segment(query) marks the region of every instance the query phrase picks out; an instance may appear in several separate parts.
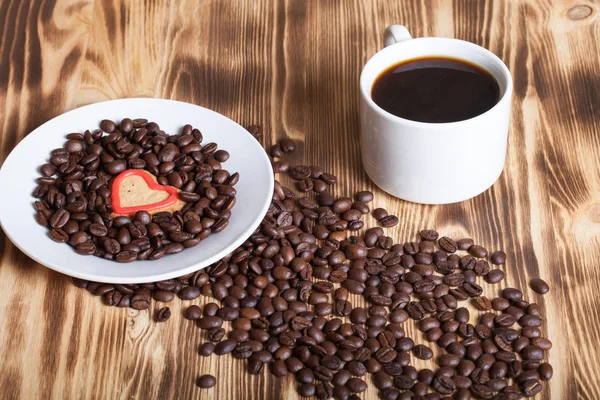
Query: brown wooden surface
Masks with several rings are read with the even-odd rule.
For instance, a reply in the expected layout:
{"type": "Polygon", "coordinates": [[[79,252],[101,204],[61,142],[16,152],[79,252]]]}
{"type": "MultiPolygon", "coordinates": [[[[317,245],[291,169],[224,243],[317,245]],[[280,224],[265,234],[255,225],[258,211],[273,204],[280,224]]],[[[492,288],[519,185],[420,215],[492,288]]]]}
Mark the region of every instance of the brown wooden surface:
{"type": "MultiPolygon", "coordinates": [[[[545,332],[554,344],[550,359],[556,374],[538,398],[569,399],[600,399],[600,77],[600,3],[588,0],[381,0],[319,1],[315,0],[225,1],[175,0],[131,1],[107,0],[0,0],[0,164],[26,133],[53,117],[75,107],[107,99],[140,96],[171,98],[209,107],[243,124],[260,123],[265,127],[267,145],[286,134],[302,143],[291,161],[323,166],[341,179],[334,192],[347,195],[358,189],[372,189],[376,194],[375,206],[384,206],[399,216],[401,223],[389,233],[400,241],[411,239],[421,227],[433,227],[452,237],[472,236],[483,245],[508,251],[506,284],[523,287],[529,300],[538,300],[547,311],[545,332]],[[448,36],[472,41],[490,49],[505,61],[514,75],[515,89],[506,169],[498,182],[487,192],[471,201],[447,206],[422,206],[394,199],[373,187],[361,168],[358,138],[358,79],[362,64],[380,48],[383,29],[390,23],[404,23],[414,36],[448,36]],[[540,276],[553,287],[543,299],[528,289],[529,278],[540,276]]],[[[180,316],[184,306],[177,300],[171,305],[174,316],[164,325],[151,322],[151,313],[105,307],[97,297],[71,286],[69,278],[40,266],[15,249],[0,230],[0,398],[134,398],[271,399],[296,398],[293,378],[253,377],[244,372],[244,364],[229,357],[200,359],[196,347],[204,340],[200,330],[180,316]],[[193,384],[200,373],[213,373],[219,378],[216,388],[202,391],[193,384]]],[[[377,399],[376,389],[371,387],[362,398],[377,399]]],[[[408,321],[405,328],[415,337],[422,338],[408,321]]],[[[486,292],[494,296],[497,287],[486,292]]]]}

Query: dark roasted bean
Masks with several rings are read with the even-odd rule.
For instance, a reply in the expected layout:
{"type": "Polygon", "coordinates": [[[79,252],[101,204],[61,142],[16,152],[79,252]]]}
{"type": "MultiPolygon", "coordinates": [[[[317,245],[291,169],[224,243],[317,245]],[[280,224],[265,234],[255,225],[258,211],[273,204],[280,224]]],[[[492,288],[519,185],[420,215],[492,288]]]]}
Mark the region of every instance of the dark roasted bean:
{"type": "Polygon", "coordinates": [[[473,245],[469,248],[469,252],[472,256],[480,258],[486,257],[488,253],[487,249],[481,246],[477,245],[473,245]]]}
{"type": "Polygon", "coordinates": [[[540,294],[544,294],[548,292],[549,291],[549,287],[547,283],[541,279],[537,278],[530,280],[530,285],[532,289],[536,292],[540,294]]]}
{"type": "Polygon", "coordinates": [[[155,313],[155,320],[158,322],[164,322],[168,320],[171,315],[171,311],[170,311],[169,307],[163,307],[155,313]]]}
{"type": "Polygon", "coordinates": [[[413,353],[417,358],[425,360],[431,359],[433,357],[433,353],[431,349],[428,347],[424,345],[418,345],[413,348],[413,353]]]}
{"type": "Polygon", "coordinates": [[[216,380],[214,376],[210,375],[201,375],[197,380],[197,385],[201,388],[211,388],[215,386],[216,382],[216,380]]]}
{"type": "Polygon", "coordinates": [[[486,274],[484,278],[486,282],[494,284],[499,282],[503,280],[505,275],[503,271],[499,269],[492,269],[486,274]]]}
{"type": "Polygon", "coordinates": [[[388,216],[388,211],[382,208],[376,208],[372,213],[373,217],[377,220],[380,221],[384,218],[388,216]]]}
{"type": "Polygon", "coordinates": [[[213,354],[215,349],[215,344],[211,342],[206,342],[201,345],[199,350],[199,354],[204,357],[207,357],[213,354]]]}
{"type": "Polygon", "coordinates": [[[455,241],[448,237],[443,237],[438,240],[438,242],[439,246],[444,250],[449,253],[453,253],[457,251],[458,247],[455,241]]]}
{"type": "Polygon", "coordinates": [[[502,251],[496,251],[490,256],[490,260],[493,264],[498,265],[504,264],[506,260],[507,254],[502,251]]]}
{"type": "Polygon", "coordinates": [[[387,215],[387,216],[380,219],[379,220],[380,223],[385,227],[392,227],[398,224],[399,222],[399,218],[394,215],[387,215]]]}

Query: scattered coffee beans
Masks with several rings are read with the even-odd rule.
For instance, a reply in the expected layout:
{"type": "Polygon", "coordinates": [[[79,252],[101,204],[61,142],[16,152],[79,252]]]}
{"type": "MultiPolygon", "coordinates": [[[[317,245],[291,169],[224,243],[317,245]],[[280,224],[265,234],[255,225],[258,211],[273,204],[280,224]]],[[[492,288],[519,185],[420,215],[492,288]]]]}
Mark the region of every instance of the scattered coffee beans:
{"type": "MultiPolygon", "coordinates": [[[[204,309],[191,305],[184,313],[185,318],[195,320],[200,329],[206,330],[209,340],[198,348],[201,356],[232,354],[234,358],[247,359],[249,374],[259,374],[266,370],[278,377],[294,374],[299,395],[321,399],[354,399],[367,388],[367,373],[371,374],[382,399],[503,398],[508,399],[534,395],[542,390],[542,382],[552,378],[553,368],[543,360],[553,343],[541,336],[542,308],[523,299],[523,292],[515,288],[504,288],[501,296],[488,300],[477,280],[496,284],[504,279],[504,271],[488,266],[506,263],[504,252],[493,252],[487,261],[488,250],[469,239],[455,240],[426,229],[419,233],[420,240],[394,244],[381,227],[368,228],[360,237],[350,225],[360,221],[364,213],[355,206],[358,202],[365,205],[373,200],[371,192],[359,192],[353,197],[334,198],[323,190],[314,198],[308,195],[299,196],[276,181],[272,204],[261,224],[241,247],[208,268],[176,279],[139,285],[108,285],[74,279],[76,285],[104,298],[107,304],[142,309],[149,308],[152,296],[164,302],[176,294],[182,299],[193,299],[201,295],[214,297],[220,304],[208,303],[204,309]],[[430,345],[417,344],[407,335],[404,325],[411,318],[430,345]],[[411,353],[414,358],[437,361],[437,370],[417,369],[411,365],[411,353]],[[353,307],[350,294],[363,295],[369,307],[353,307]],[[459,304],[470,299],[480,311],[476,317],[459,304]]],[[[288,170],[294,179],[333,182],[319,167],[297,166],[288,170]]],[[[375,209],[372,214],[383,226],[393,226],[399,221],[382,209],[375,209]]],[[[203,374],[196,383],[202,388],[215,386],[215,377],[203,374]]],[[[294,146],[282,140],[278,145],[284,154],[294,146]]],[[[49,224],[61,225],[67,218],[58,214],[49,224]]],[[[536,281],[535,286],[542,291],[548,287],[536,281]]],[[[115,220],[112,226],[129,223],[115,220]]],[[[116,240],[114,252],[123,244],[116,240]]]]}

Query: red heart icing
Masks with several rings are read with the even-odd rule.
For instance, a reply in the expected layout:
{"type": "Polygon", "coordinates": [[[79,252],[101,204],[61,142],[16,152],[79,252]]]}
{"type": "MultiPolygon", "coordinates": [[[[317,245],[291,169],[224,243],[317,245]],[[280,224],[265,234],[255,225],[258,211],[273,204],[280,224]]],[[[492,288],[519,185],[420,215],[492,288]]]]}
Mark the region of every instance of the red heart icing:
{"type": "Polygon", "coordinates": [[[122,171],[113,181],[112,186],[112,203],[113,211],[117,214],[134,214],[138,211],[144,210],[147,211],[152,211],[170,206],[176,202],[178,198],[178,192],[173,186],[164,186],[159,184],[154,180],[152,178],[151,174],[143,170],[135,169],[122,171]],[[132,176],[137,176],[143,178],[146,183],[151,190],[160,191],[166,191],[170,196],[164,200],[157,203],[126,207],[121,207],[121,202],[119,190],[121,182],[126,178],[132,176]]]}

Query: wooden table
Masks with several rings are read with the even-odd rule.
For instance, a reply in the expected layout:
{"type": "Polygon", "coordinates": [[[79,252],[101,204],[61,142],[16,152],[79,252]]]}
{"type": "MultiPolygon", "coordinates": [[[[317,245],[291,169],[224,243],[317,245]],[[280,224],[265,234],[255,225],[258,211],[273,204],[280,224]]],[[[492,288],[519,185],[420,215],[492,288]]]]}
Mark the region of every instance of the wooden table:
{"type": "MultiPolygon", "coordinates": [[[[87,0],[4,0],[0,2],[0,163],[26,134],[50,118],[78,106],[109,99],[137,96],[171,98],[209,107],[243,124],[263,124],[266,146],[286,134],[301,143],[291,162],[321,165],[340,178],[334,194],[349,194],[361,188],[376,192],[375,206],[383,206],[400,217],[401,223],[389,233],[400,241],[411,239],[421,227],[433,227],[452,237],[473,236],[480,244],[508,251],[507,280],[501,284],[525,288],[528,299],[539,301],[546,311],[545,332],[554,344],[550,359],[556,374],[538,398],[569,399],[600,399],[600,265],[600,42],[599,3],[589,0],[480,0],[243,1],[157,0],[151,1],[87,0]],[[515,86],[508,154],[504,174],[491,189],[471,201],[445,206],[423,206],[394,199],[372,185],[361,168],[358,134],[358,78],[362,66],[382,45],[382,31],[390,23],[404,23],[415,36],[450,36],[475,42],[500,55],[513,73],[515,86]],[[531,277],[542,277],[551,284],[551,293],[542,298],[527,287],[531,277]]],[[[70,279],[36,264],[15,248],[0,231],[0,356],[0,398],[135,398],[296,399],[294,378],[275,379],[268,374],[254,377],[244,372],[244,364],[229,357],[200,359],[196,347],[204,340],[200,330],[180,315],[186,304],[172,303],[173,317],[165,324],[152,323],[152,313],[105,307],[100,299],[70,285],[70,279]],[[217,387],[201,391],[193,382],[203,372],[218,376],[217,387]]],[[[377,399],[377,390],[372,386],[362,397],[377,399]]],[[[414,337],[421,337],[409,323],[404,324],[414,337]]]]}

